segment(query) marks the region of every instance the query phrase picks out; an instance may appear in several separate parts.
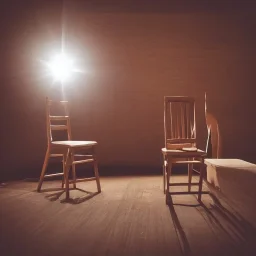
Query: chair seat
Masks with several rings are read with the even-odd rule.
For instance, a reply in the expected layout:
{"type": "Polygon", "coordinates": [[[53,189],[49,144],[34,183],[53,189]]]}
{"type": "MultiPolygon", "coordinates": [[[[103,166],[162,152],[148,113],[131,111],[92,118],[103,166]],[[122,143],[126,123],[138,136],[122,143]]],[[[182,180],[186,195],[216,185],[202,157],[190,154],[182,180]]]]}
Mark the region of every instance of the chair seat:
{"type": "Polygon", "coordinates": [[[57,141],[51,142],[52,147],[53,146],[70,147],[72,148],[77,147],[88,147],[97,145],[97,142],[95,141],[75,141],[69,140],[71,141],[57,141]]]}
{"type": "Polygon", "coordinates": [[[186,151],[175,149],[177,150],[173,149],[170,149],[162,148],[162,153],[167,156],[170,155],[168,156],[183,157],[199,157],[206,156],[206,152],[203,151],[199,149],[196,151],[191,151],[193,152],[187,151],[186,151]]]}

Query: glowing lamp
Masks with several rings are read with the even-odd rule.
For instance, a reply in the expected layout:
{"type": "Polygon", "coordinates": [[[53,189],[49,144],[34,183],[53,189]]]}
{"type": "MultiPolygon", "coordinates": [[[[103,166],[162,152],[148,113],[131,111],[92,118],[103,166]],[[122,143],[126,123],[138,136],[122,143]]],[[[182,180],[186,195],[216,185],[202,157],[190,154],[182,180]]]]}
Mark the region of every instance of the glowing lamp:
{"type": "Polygon", "coordinates": [[[52,74],[55,81],[57,80],[62,82],[68,80],[72,75],[72,74],[74,71],[73,61],[68,58],[65,54],[61,53],[61,54],[54,56],[50,62],[48,62],[48,67],[50,70],[50,71],[52,74]]]}

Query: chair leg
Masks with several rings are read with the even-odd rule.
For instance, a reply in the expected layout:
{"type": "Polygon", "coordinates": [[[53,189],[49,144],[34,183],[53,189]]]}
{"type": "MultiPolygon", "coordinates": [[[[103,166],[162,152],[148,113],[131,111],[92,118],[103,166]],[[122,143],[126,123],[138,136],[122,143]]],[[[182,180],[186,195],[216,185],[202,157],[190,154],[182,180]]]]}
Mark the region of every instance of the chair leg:
{"type": "Polygon", "coordinates": [[[163,155],[163,191],[165,195],[166,191],[166,175],[168,166],[166,157],[167,156],[163,155]]]}
{"type": "Polygon", "coordinates": [[[74,160],[74,155],[73,152],[71,157],[72,161],[72,176],[74,184],[73,182],[73,188],[76,188],[76,175],[75,164],[73,164],[74,160]]]}
{"type": "Polygon", "coordinates": [[[39,182],[38,184],[37,191],[40,192],[44,178],[45,174],[48,164],[50,156],[50,150],[48,146],[46,153],[42,169],[39,182]]]}
{"type": "Polygon", "coordinates": [[[192,175],[192,166],[193,168],[192,164],[188,164],[188,192],[192,191],[191,190],[192,175]]]}
{"type": "Polygon", "coordinates": [[[97,158],[96,156],[95,149],[93,149],[93,155],[94,161],[93,163],[95,176],[96,178],[97,189],[99,193],[101,192],[100,177],[99,178],[98,165],[97,158]]]}
{"type": "Polygon", "coordinates": [[[97,189],[99,193],[101,192],[101,188],[99,175],[98,170],[98,166],[97,161],[94,161],[94,169],[96,180],[97,185],[97,189]]]}
{"type": "Polygon", "coordinates": [[[74,183],[73,184],[73,188],[76,188],[76,175],[75,164],[72,164],[72,176],[74,183]]]}
{"type": "Polygon", "coordinates": [[[166,192],[166,173],[167,163],[166,165],[165,161],[164,159],[163,170],[163,189],[164,195],[166,192]]]}
{"type": "Polygon", "coordinates": [[[169,183],[170,185],[170,179],[172,167],[172,161],[171,159],[167,159],[167,166],[166,170],[167,168],[166,183],[165,181],[166,185],[166,204],[169,204],[171,201],[170,188],[169,183]]]}
{"type": "Polygon", "coordinates": [[[202,159],[201,162],[200,167],[200,171],[199,184],[198,197],[198,201],[201,202],[202,190],[203,183],[204,169],[204,159],[202,159]]]}
{"type": "Polygon", "coordinates": [[[71,163],[71,158],[70,153],[71,155],[71,151],[69,148],[66,153],[65,160],[65,167],[64,172],[65,186],[66,196],[66,200],[68,200],[70,195],[69,190],[69,171],[71,163]]]}
{"type": "Polygon", "coordinates": [[[62,188],[64,188],[65,182],[65,154],[63,154],[62,167],[63,171],[62,184],[62,188]]]}

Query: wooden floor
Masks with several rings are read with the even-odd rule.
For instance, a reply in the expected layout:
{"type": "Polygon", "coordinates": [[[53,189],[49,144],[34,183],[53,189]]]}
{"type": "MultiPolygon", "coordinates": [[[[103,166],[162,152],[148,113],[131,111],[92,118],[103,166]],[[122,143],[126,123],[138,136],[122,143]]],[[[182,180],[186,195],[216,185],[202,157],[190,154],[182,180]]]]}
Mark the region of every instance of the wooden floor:
{"type": "MultiPolygon", "coordinates": [[[[72,200],[64,202],[64,192],[55,189],[60,187],[60,181],[48,181],[43,183],[43,189],[42,193],[35,192],[37,183],[25,181],[8,183],[0,188],[0,255],[46,255],[50,256],[67,255],[164,255],[256,255],[255,246],[255,230],[235,213],[225,205],[215,205],[210,195],[203,195],[203,204],[199,205],[194,195],[178,195],[173,197],[173,206],[167,207],[162,189],[162,176],[146,176],[134,177],[101,177],[102,194],[96,194],[96,184],[93,182],[77,184],[81,190],[71,190],[72,200]]],[[[176,182],[187,181],[187,176],[174,176],[176,182]]]]}

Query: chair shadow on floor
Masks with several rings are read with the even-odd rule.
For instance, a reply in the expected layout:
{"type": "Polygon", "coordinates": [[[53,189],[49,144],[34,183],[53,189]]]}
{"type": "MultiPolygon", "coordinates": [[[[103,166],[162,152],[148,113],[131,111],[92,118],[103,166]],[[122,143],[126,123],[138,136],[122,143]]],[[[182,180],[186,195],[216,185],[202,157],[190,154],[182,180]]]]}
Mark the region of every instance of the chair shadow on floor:
{"type": "MultiPolygon", "coordinates": [[[[169,209],[173,222],[174,227],[178,238],[180,243],[181,249],[184,255],[191,255],[192,253],[189,242],[186,235],[185,231],[184,231],[174,207],[175,204],[173,204],[172,199],[168,205],[169,209]]],[[[181,204],[183,205],[181,206],[187,206],[185,205],[181,204]]],[[[187,207],[191,207],[191,205],[190,205],[187,207]]]]}
{"type": "MultiPolygon", "coordinates": [[[[82,192],[86,194],[85,196],[80,196],[75,198],[63,199],[59,202],[63,203],[78,204],[79,204],[91,199],[97,195],[101,193],[97,192],[92,192],[88,191],[78,188],[71,188],[70,191],[74,191],[74,190],[82,192]]],[[[51,188],[47,189],[42,189],[41,192],[54,192],[56,193],[53,193],[45,195],[45,198],[49,200],[50,201],[55,201],[59,200],[61,196],[65,193],[65,190],[62,188],[51,188]],[[55,192],[56,190],[57,192],[55,192]]]]}
{"type": "Polygon", "coordinates": [[[212,207],[214,211],[230,225],[236,235],[236,241],[238,241],[237,245],[239,245],[239,249],[245,250],[247,254],[245,255],[255,255],[256,245],[256,230],[254,226],[252,225],[233,208],[232,206],[228,205],[228,207],[224,207],[224,206],[220,201],[214,194],[210,194],[211,197],[213,201],[212,207]],[[251,254],[250,253],[254,252],[255,253],[251,254]]]}
{"type": "Polygon", "coordinates": [[[221,231],[226,235],[230,241],[230,245],[235,254],[231,255],[254,255],[256,248],[256,232],[255,228],[236,212],[234,212],[224,207],[218,199],[214,195],[210,194],[209,195],[214,203],[209,206],[202,202],[194,204],[176,204],[171,200],[168,206],[172,219],[174,227],[180,242],[181,249],[184,255],[193,255],[189,241],[183,227],[175,210],[175,206],[194,207],[199,213],[203,218],[209,227],[209,229],[217,229],[221,231]]]}

